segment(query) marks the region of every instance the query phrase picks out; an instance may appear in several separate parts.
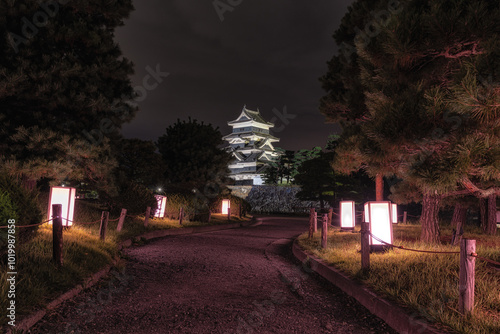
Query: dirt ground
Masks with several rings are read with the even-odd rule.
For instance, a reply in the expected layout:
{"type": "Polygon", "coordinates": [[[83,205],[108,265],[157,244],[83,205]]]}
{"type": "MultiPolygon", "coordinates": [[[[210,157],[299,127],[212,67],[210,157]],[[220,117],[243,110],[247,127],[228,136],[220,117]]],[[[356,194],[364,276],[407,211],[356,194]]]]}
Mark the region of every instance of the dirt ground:
{"type": "Polygon", "coordinates": [[[142,246],[129,248],[124,251],[127,262],[124,270],[115,272],[107,279],[50,313],[31,329],[30,333],[246,333],[396,333],[357,302],[295,261],[291,253],[291,244],[294,237],[307,230],[307,219],[287,218],[268,218],[259,226],[199,234],[163,238],[142,246]]]}

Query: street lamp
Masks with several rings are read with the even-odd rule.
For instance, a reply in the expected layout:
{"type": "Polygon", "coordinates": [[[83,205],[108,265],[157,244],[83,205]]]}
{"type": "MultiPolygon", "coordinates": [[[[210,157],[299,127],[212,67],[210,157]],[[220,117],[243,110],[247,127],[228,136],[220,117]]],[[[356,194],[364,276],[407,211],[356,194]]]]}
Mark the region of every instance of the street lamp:
{"type": "Polygon", "coordinates": [[[72,225],[74,215],[75,199],[76,190],[75,188],[60,186],[54,186],[50,188],[48,212],[47,220],[52,218],[52,205],[57,204],[61,204],[62,206],[61,216],[62,220],[62,224],[67,227],[72,225]]]}
{"type": "Polygon", "coordinates": [[[365,218],[367,218],[369,223],[370,237],[370,244],[373,250],[380,250],[389,247],[384,243],[392,244],[393,240],[392,225],[392,217],[391,215],[392,203],[388,201],[373,201],[365,203],[365,218]]]}
{"type": "Polygon", "coordinates": [[[226,216],[229,212],[230,208],[230,200],[228,199],[223,199],[222,202],[222,210],[221,208],[222,214],[226,214],[226,216]]]}
{"type": "Polygon", "coordinates": [[[157,201],[157,208],[155,212],[154,216],[158,218],[163,218],[164,216],[167,201],[167,197],[165,196],[159,195],[155,195],[155,197],[157,201]]]}
{"type": "Polygon", "coordinates": [[[354,201],[341,201],[340,204],[341,230],[353,230],[355,226],[355,205],[354,201]]]}

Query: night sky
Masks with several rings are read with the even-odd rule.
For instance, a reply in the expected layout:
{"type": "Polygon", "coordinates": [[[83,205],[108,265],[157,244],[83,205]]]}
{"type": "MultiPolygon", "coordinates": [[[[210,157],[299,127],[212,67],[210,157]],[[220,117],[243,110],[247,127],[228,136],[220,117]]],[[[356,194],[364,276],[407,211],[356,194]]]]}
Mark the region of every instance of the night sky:
{"type": "Polygon", "coordinates": [[[156,68],[158,64],[161,71],[170,73],[158,87],[148,92],[146,99],[139,103],[140,112],[131,123],[124,126],[123,133],[126,138],[138,138],[156,141],[158,137],[165,133],[165,128],[179,119],[193,118],[219,127],[224,136],[231,131],[226,122],[237,118],[244,104],[251,110],[258,109],[267,121],[275,120],[277,131],[273,134],[282,140],[275,146],[290,150],[309,149],[315,146],[324,146],[329,134],[338,132],[338,126],[325,123],[325,119],[318,111],[319,100],[324,94],[318,78],[327,72],[326,62],[338,51],[332,37],[352,0],[276,1],[243,0],[231,2],[240,4],[219,16],[213,4],[213,0],[142,0],[134,3],[136,9],[122,27],[116,31],[116,39],[122,48],[124,55],[135,63],[135,74],[132,79],[134,86],[141,85],[144,77],[148,74],[146,67],[156,68]],[[276,116],[277,112],[287,114],[288,118],[276,116]]]}

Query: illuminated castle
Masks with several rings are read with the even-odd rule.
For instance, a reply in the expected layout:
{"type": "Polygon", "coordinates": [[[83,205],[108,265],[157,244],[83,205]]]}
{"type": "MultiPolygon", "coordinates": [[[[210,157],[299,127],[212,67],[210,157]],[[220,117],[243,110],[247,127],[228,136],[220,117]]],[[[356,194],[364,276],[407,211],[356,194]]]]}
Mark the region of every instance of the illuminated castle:
{"type": "Polygon", "coordinates": [[[244,106],[240,115],[236,120],[228,122],[228,125],[232,127],[232,133],[222,138],[229,143],[228,151],[232,153],[234,158],[228,166],[231,172],[230,177],[234,179],[236,185],[260,185],[264,184],[263,177],[263,173],[269,162],[277,159],[279,155],[271,144],[280,140],[269,133],[269,129],[275,126],[273,123],[268,122],[263,119],[258,110],[254,111],[248,109],[244,106]]]}

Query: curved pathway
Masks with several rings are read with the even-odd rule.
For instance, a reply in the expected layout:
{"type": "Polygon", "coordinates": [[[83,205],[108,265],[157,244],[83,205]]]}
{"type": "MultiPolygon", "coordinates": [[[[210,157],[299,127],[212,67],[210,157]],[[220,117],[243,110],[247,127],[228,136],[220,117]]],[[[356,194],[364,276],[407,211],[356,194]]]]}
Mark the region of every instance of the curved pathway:
{"type": "Polygon", "coordinates": [[[307,229],[307,219],[293,218],[265,218],[259,226],[205,233],[162,238],[140,247],[134,247],[124,250],[128,260],[125,268],[73,300],[65,302],[60,308],[49,314],[29,332],[34,333],[357,333],[396,333],[354,300],[312,273],[292,259],[290,250],[293,239],[307,229]]]}

